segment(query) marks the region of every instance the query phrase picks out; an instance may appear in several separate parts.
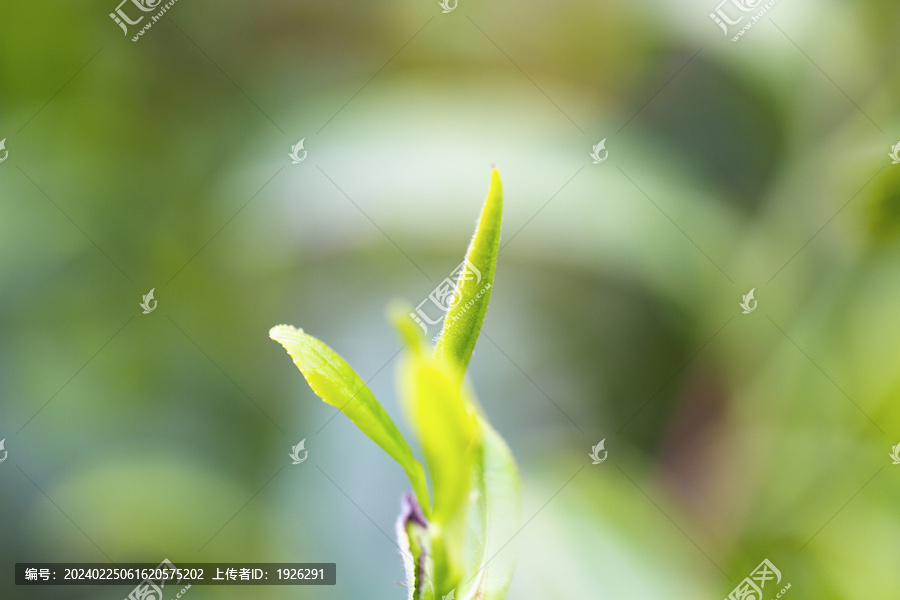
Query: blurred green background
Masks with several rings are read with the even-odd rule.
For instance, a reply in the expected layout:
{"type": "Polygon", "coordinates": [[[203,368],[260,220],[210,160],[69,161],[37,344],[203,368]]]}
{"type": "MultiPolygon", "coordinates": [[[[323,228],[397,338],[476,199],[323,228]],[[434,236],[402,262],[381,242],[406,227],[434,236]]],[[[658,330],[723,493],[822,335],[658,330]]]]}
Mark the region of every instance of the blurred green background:
{"type": "Polygon", "coordinates": [[[125,587],[15,587],[14,562],[337,562],[336,587],[192,587],[185,598],[405,598],[402,568],[392,531],[406,479],[400,469],[337,411],[317,399],[267,329],[289,322],[328,342],[357,369],[406,432],[393,385],[399,343],[383,312],[394,297],[418,304],[460,263],[495,163],[505,186],[504,234],[492,304],[469,373],[482,405],[517,457],[524,481],[520,560],[509,598],[722,599],[766,557],[781,570],[788,598],[895,600],[900,597],[900,468],[887,456],[900,439],[900,316],[900,170],[887,155],[898,139],[900,5],[885,1],[821,2],[781,0],[735,44],[709,17],[717,1],[469,2],[444,15],[437,2],[178,2],[134,44],[109,17],[113,2],[7,3],[0,6],[0,134],[10,155],[0,168],[0,430],[9,456],[0,468],[0,598],[120,599],[125,587]],[[603,438],[610,458],[597,466],[586,455],[603,438]],[[294,466],[287,454],[303,438],[310,458],[294,466]],[[146,316],[137,305],[152,287],[159,307],[146,316]],[[595,166],[588,153],[605,138],[609,159],[595,166]],[[302,137],[308,157],[294,166],[287,153],[302,137]],[[744,315],[738,303],[752,287],[759,307],[744,315]]]}

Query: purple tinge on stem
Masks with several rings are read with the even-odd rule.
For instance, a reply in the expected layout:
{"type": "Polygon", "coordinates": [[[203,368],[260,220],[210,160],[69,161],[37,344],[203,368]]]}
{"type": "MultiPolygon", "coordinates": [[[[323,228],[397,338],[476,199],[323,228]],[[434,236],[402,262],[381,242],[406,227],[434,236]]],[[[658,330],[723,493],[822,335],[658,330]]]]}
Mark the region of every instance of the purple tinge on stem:
{"type": "Polygon", "coordinates": [[[408,586],[415,587],[417,592],[421,593],[424,584],[426,551],[419,542],[417,546],[422,550],[417,563],[412,553],[409,536],[411,529],[414,533],[416,528],[427,530],[428,524],[413,493],[405,492],[401,499],[401,511],[396,524],[397,535],[400,546],[401,553],[404,554],[408,586]],[[411,524],[418,527],[411,528],[411,524]]]}
{"type": "Polygon", "coordinates": [[[422,527],[427,529],[428,523],[423,514],[420,505],[412,492],[405,492],[401,499],[401,512],[399,519],[398,526],[402,526],[404,531],[406,531],[407,525],[411,521],[422,527]]]}

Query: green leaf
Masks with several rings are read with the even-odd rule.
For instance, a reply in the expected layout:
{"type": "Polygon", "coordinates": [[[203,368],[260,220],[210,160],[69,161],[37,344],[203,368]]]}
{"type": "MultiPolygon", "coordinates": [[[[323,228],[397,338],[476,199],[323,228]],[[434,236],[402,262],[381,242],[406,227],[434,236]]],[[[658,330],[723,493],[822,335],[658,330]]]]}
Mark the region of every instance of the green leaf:
{"type": "Polygon", "coordinates": [[[473,237],[467,250],[465,266],[459,274],[451,308],[447,314],[435,350],[435,356],[455,361],[463,371],[467,367],[476,343],[487,309],[493,285],[500,235],[502,212],[502,187],[498,171],[494,168],[490,188],[473,237]]]}
{"type": "Polygon", "coordinates": [[[517,545],[514,540],[520,525],[520,503],[521,485],[516,465],[508,446],[481,413],[474,398],[464,385],[455,364],[426,355],[420,331],[407,316],[408,310],[398,307],[392,311],[393,319],[411,353],[402,367],[401,380],[405,399],[414,415],[413,423],[421,438],[434,487],[434,517],[428,530],[434,561],[437,599],[456,587],[455,600],[502,600],[506,595],[515,569],[517,545]]]}
{"type": "Polygon", "coordinates": [[[480,439],[475,409],[462,386],[462,377],[453,364],[440,360],[425,352],[419,331],[408,317],[408,311],[396,310],[393,318],[410,351],[400,369],[399,386],[405,407],[422,446],[433,488],[434,506],[428,531],[434,559],[435,586],[438,596],[448,593],[457,583],[461,574],[466,525],[465,510],[480,439]]]}
{"type": "Polygon", "coordinates": [[[511,452],[501,437],[483,417],[479,417],[479,425],[483,436],[479,460],[473,474],[473,500],[468,515],[469,530],[466,538],[465,565],[456,600],[503,600],[506,596],[516,566],[517,550],[516,537],[520,529],[520,506],[521,484],[517,468],[511,452]]]}
{"type": "Polygon", "coordinates": [[[338,408],[342,412],[406,471],[414,491],[426,516],[430,514],[430,504],[422,466],[414,457],[408,444],[389,416],[363,381],[342,357],[321,341],[292,326],[280,325],[270,329],[269,337],[278,342],[285,348],[315,393],[327,403],[338,408]]]}
{"type": "Polygon", "coordinates": [[[432,520],[445,521],[457,512],[465,497],[469,483],[469,452],[476,439],[475,415],[467,409],[456,375],[429,357],[422,356],[407,361],[403,368],[401,387],[401,393],[421,442],[424,455],[433,482],[434,502],[432,520]]]}

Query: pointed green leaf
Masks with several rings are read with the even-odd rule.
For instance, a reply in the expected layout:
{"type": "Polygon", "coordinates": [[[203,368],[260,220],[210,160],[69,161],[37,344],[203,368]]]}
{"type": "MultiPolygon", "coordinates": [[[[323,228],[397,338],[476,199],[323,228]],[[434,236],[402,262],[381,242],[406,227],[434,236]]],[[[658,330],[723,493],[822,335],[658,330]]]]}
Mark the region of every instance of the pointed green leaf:
{"type": "Polygon", "coordinates": [[[490,188],[473,237],[468,248],[465,261],[456,282],[456,289],[435,349],[435,356],[455,361],[464,372],[475,346],[487,309],[493,285],[500,235],[502,212],[502,187],[498,171],[494,168],[490,188]]]}
{"type": "Polygon", "coordinates": [[[415,459],[409,446],[389,416],[363,381],[342,357],[324,343],[296,328],[286,325],[272,327],[269,333],[270,338],[280,343],[287,351],[315,393],[327,403],[338,408],[342,412],[406,471],[414,491],[426,516],[430,514],[430,504],[422,466],[415,459]]]}

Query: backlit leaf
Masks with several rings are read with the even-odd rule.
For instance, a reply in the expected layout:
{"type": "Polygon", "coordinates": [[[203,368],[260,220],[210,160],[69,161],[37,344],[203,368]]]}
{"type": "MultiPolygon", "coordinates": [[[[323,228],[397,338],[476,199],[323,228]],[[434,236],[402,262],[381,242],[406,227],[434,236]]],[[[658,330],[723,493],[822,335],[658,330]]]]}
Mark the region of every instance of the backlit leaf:
{"type": "Polygon", "coordinates": [[[484,320],[492,290],[500,237],[502,214],[502,187],[498,171],[494,168],[490,188],[473,237],[466,254],[465,267],[458,276],[456,288],[451,307],[446,315],[435,350],[435,356],[455,361],[463,371],[468,365],[484,320]]]}
{"type": "Polygon", "coordinates": [[[426,515],[430,514],[430,505],[422,465],[416,461],[408,444],[389,416],[363,381],[343,358],[321,341],[292,326],[281,325],[272,328],[269,333],[270,338],[280,343],[287,351],[315,393],[327,403],[338,408],[369,437],[392,457],[406,471],[414,491],[426,515]]]}

